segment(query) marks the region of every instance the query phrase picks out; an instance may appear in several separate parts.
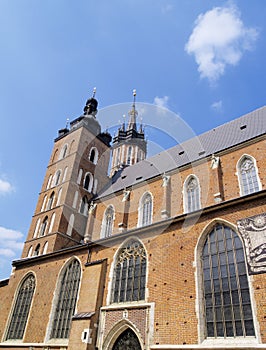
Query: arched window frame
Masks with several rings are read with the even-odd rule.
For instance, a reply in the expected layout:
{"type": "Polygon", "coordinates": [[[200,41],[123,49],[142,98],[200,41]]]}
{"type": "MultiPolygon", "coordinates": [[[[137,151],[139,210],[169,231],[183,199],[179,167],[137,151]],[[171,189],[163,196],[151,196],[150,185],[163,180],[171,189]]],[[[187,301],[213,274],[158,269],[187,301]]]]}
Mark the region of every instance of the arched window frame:
{"type": "Polygon", "coordinates": [[[31,310],[32,301],[34,296],[36,281],[34,274],[30,272],[22,279],[16,291],[16,296],[15,296],[9,323],[7,329],[5,339],[8,340],[18,340],[18,339],[22,340],[24,337],[25,331],[31,310]]]}
{"type": "Polygon", "coordinates": [[[91,162],[96,165],[98,161],[99,153],[97,148],[96,147],[92,147],[90,150],[89,157],[90,162],[91,162]]]}
{"type": "Polygon", "coordinates": [[[51,217],[49,228],[48,234],[52,233],[55,219],[56,214],[54,212],[51,217]]]}
{"type": "Polygon", "coordinates": [[[80,289],[80,284],[82,277],[82,270],[80,261],[76,257],[72,257],[61,269],[57,283],[55,296],[53,302],[51,316],[47,336],[47,341],[50,339],[68,339],[69,333],[71,327],[72,317],[75,313],[80,289]],[[73,272],[74,276],[69,275],[73,272]],[[65,324],[62,323],[64,319],[65,324]]]}
{"type": "Polygon", "coordinates": [[[53,180],[53,187],[58,185],[60,182],[61,173],[62,173],[61,169],[59,169],[59,171],[58,169],[54,175],[53,180]]]}
{"type": "Polygon", "coordinates": [[[47,253],[48,247],[48,241],[46,241],[43,247],[43,254],[42,252],[43,255],[47,253]]]}
{"type": "Polygon", "coordinates": [[[100,238],[107,238],[111,236],[113,232],[114,223],[115,217],[115,210],[113,205],[109,205],[106,209],[104,213],[101,227],[101,231],[100,238]]]}
{"type": "Polygon", "coordinates": [[[184,213],[188,213],[201,209],[201,193],[200,184],[199,180],[197,176],[193,174],[190,174],[186,179],[184,183],[183,189],[183,193],[184,213]],[[196,183],[196,190],[192,192],[193,188],[192,189],[191,185],[195,186],[196,183]],[[190,183],[194,180],[194,184],[190,183]]]}
{"type": "Polygon", "coordinates": [[[131,146],[129,146],[127,150],[127,160],[126,164],[129,165],[131,165],[132,155],[133,147],[131,146]]]}
{"type": "Polygon", "coordinates": [[[48,180],[46,188],[46,190],[50,188],[51,186],[52,181],[53,177],[52,173],[51,175],[50,173],[48,180]]]}
{"type": "Polygon", "coordinates": [[[244,244],[241,238],[237,232],[237,228],[229,222],[221,219],[215,219],[204,228],[203,232],[199,238],[196,247],[195,251],[196,271],[196,289],[198,305],[197,310],[198,321],[199,338],[200,342],[206,342],[207,345],[209,341],[221,343],[221,341],[225,344],[231,344],[232,340],[239,342],[246,342],[248,337],[248,342],[252,342],[257,343],[257,340],[255,339],[257,331],[256,328],[256,324],[254,316],[253,305],[253,290],[250,286],[250,279],[248,273],[246,274],[247,278],[248,287],[250,298],[250,302],[252,313],[253,323],[254,327],[255,335],[251,336],[239,336],[235,337],[231,336],[225,337],[209,337],[206,331],[205,295],[204,286],[204,274],[203,270],[204,264],[202,258],[202,254],[204,247],[206,241],[208,237],[217,226],[222,226],[232,231],[239,239],[242,244],[244,259],[245,267],[247,272],[247,266],[245,256],[244,248],[244,244]]]}
{"type": "Polygon", "coordinates": [[[67,165],[64,170],[63,178],[62,179],[62,183],[66,181],[68,169],[67,165]]]}
{"type": "Polygon", "coordinates": [[[87,216],[88,214],[88,206],[89,204],[87,196],[85,196],[87,195],[83,196],[80,204],[80,208],[79,212],[84,215],[87,216]]]}
{"type": "Polygon", "coordinates": [[[46,206],[47,196],[48,195],[45,195],[43,201],[41,209],[41,212],[43,212],[46,206]]]}
{"type": "Polygon", "coordinates": [[[72,236],[72,234],[74,226],[75,217],[73,213],[70,215],[67,231],[67,235],[72,236]]]}
{"type": "Polygon", "coordinates": [[[80,167],[77,180],[77,184],[80,185],[83,173],[83,169],[81,168],[80,167]]]}
{"type": "Polygon", "coordinates": [[[153,220],[153,197],[151,193],[149,192],[145,192],[142,196],[139,202],[138,215],[138,227],[141,227],[146,226],[152,224],[153,220]]]}
{"type": "Polygon", "coordinates": [[[87,172],[84,177],[84,180],[83,185],[84,189],[88,191],[90,193],[92,192],[93,184],[93,175],[89,172],[87,172]]]}
{"type": "Polygon", "coordinates": [[[44,220],[42,222],[41,227],[40,225],[39,237],[41,237],[45,235],[48,223],[48,216],[45,216],[44,220]]]}
{"type": "Polygon", "coordinates": [[[41,219],[39,218],[36,223],[35,229],[34,232],[33,238],[36,238],[39,232],[40,225],[41,223],[41,219]]]}
{"type": "Polygon", "coordinates": [[[40,254],[40,243],[38,243],[35,248],[34,253],[33,251],[33,256],[39,256],[40,254]]]}
{"type": "Polygon", "coordinates": [[[46,210],[48,210],[52,209],[55,195],[55,194],[54,190],[49,197],[46,208],[46,210]]]}
{"type": "Polygon", "coordinates": [[[59,206],[60,204],[62,192],[62,187],[61,187],[58,192],[56,204],[56,206],[59,206]]]}
{"type": "Polygon", "coordinates": [[[60,152],[59,159],[60,160],[65,158],[67,154],[68,146],[68,144],[65,144],[62,148],[60,152]]]}
{"type": "Polygon", "coordinates": [[[249,194],[254,193],[261,190],[262,188],[260,180],[258,173],[258,169],[256,163],[256,159],[248,154],[244,154],[238,161],[237,164],[237,172],[238,180],[240,191],[240,196],[248,195],[249,194]],[[250,163],[248,166],[247,162],[243,168],[243,163],[248,160],[253,163],[253,169],[250,169],[250,163]]]}
{"type": "Polygon", "coordinates": [[[145,301],[146,297],[147,273],[147,253],[144,245],[137,237],[133,237],[126,240],[118,249],[115,255],[111,268],[111,279],[109,293],[109,304],[125,302],[127,303],[134,302],[145,301]],[[123,287],[122,281],[124,281],[124,285],[123,287]]]}
{"type": "Polygon", "coordinates": [[[30,247],[28,251],[27,257],[31,257],[32,256],[33,246],[30,246],[30,247]]]}

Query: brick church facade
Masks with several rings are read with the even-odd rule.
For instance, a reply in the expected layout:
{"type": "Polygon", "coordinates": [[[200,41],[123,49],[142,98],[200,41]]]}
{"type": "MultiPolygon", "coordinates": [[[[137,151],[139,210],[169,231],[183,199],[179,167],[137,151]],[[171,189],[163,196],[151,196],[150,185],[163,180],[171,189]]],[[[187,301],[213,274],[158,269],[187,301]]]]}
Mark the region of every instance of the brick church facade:
{"type": "Polygon", "coordinates": [[[266,156],[266,107],[263,107],[147,159],[144,130],[136,122],[135,94],[127,125],[123,124],[111,143],[111,136],[102,130],[96,117],[97,100],[93,97],[87,101],[83,115],[71,122],[69,127],[59,130],[20,260],[14,261],[10,278],[0,281],[0,349],[82,349],[86,350],[207,349],[247,349],[266,348],[266,156]],[[111,177],[107,173],[111,157],[111,177]]]}

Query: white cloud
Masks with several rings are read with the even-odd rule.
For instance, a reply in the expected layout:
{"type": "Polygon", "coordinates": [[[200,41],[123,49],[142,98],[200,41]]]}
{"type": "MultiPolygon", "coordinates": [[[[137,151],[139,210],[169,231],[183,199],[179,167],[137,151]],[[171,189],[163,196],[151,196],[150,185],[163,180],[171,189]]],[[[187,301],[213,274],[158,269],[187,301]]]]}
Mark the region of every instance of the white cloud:
{"type": "Polygon", "coordinates": [[[245,27],[240,17],[239,11],[234,7],[216,7],[204,14],[200,14],[197,19],[192,33],[185,47],[187,53],[195,56],[196,63],[198,64],[198,70],[202,78],[207,78],[212,82],[216,81],[219,77],[223,75],[225,70],[226,66],[238,64],[245,50],[251,50],[253,45],[257,38],[259,32],[254,28],[249,28],[245,27]]]}
{"type": "Polygon", "coordinates": [[[174,7],[172,4],[165,4],[162,8],[162,13],[165,14],[172,11],[174,7]]]}
{"type": "Polygon", "coordinates": [[[167,104],[169,99],[169,97],[167,96],[161,97],[161,98],[157,96],[154,99],[154,103],[157,107],[164,108],[168,108],[167,104]]]}
{"type": "Polygon", "coordinates": [[[213,102],[211,106],[212,109],[217,111],[221,111],[222,110],[222,106],[223,106],[221,99],[220,101],[213,102]]]}
{"type": "Polygon", "coordinates": [[[13,189],[10,183],[7,181],[0,179],[0,194],[3,194],[11,192],[13,189]]]}
{"type": "Polygon", "coordinates": [[[23,247],[23,242],[21,241],[24,237],[22,233],[18,231],[10,229],[0,226],[0,238],[1,244],[0,253],[0,257],[5,258],[10,257],[14,257],[18,255],[18,252],[20,255],[21,250],[23,247]]]}

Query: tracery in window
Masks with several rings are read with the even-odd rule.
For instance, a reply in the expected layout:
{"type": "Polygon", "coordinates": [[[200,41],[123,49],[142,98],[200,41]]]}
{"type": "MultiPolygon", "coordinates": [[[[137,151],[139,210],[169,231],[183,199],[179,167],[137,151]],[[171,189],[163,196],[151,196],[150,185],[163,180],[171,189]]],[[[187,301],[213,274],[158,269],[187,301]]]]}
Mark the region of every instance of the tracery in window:
{"type": "Polygon", "coordinates": [[[106,238],[111,236],[112,235],[114,219],[114,208],[111,204],[110,206],[108,206],[104,214],[101,231],[101,238],[106,238]]]}
{"type": "Polygon", "coordinates": [[[129,328],[128,328],[123,332],[122,332],[115,342],[113,347],[112,350],[141,350],[141,346],[137,337],[135,333],[129,328]]]}
{"type": "Polygon", "coordinates": [[[145,249],[141,242],[132,239],[125,243],[125,244],[119,251],[116,258],[114,270],[113,283],[112,302],[127,302],[145,300],[146,269],[147,261],[145,249]]]}
{"type": "Polygon", "coordinates": [[[246,266],[242,242],[234,230],[225,225],[217,224],[207,236],[202,252],[202,270],[204,288],[205,330],[206,337],[219,338],[255,336],[248,280],[247,277],[246,266]]]}
{"type": "Polygon", "coordinates": [[[50,337],[51,338],[65,339],[69,337],[72,316],[73,316],[75,311],[78,293],[80,281],[81,271],[80,265],[77,259],[74,259],[65,269],[59,283],[60,283],[58,298],[54,314],[53,319],[52,329],[50,337]]]}
{"type": "Polygon", "coordinates": [[[245,195],[250,194],[256,192],[260,190],[260,184],[255,163],[255,159],[254,161],[252,157],[244,155],[240,161],[238,167],[238,172],[241,191],[241,195],[245,195]]]}
{"type": "Polygon", "coordinates": [[[152,219],[153,205],[152,195],[148,192],[146,192],[142,197],[140,201],[138,217],[138,225],[139,227],[148,225],[152,223],[152,219]]]}
{"type": "Polygon", "coordinates": [[[197,177],[193,175],[192,175],[190,176],[189,176],[185,183],[185,194],[184,192],[185,199],[184,197],[185,205],[185,212],[192,212],[197,210],[201,208],[200,197],[200,192],[199,183],[197,177]]]}
{"type": "Polygon", "coordinates": [[[17,296],[15,305],[7,333],[6,340],[15,339],[23,339],[23,337],[28,317],[32,301],[33,295],[35,288],[35,278],[33,274],[29,274],[25,279],[20,288],[17,296]]]}

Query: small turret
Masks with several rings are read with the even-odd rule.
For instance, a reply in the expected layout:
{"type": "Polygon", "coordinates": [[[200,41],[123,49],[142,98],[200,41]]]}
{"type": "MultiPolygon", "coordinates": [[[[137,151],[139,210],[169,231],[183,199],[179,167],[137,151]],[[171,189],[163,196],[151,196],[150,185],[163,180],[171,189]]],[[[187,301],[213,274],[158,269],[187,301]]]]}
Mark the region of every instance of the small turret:
{"type": "Polygon", "coordinates": [[[113,139],[113,144],[112,163],[110,175],[112,176],[116,171],[126,166],[132,165],[146,158],[147,145],[142,124],[141,123],[138,131],[137,126],[137,121],[138,113],[136,109],[136,91],[134,88],[133,93],[133,102],[131,110],[128,113],[129,117],[129,121],[127,127],[124,120],[121,126],[118,130],[116,135],[113,139]]]}

